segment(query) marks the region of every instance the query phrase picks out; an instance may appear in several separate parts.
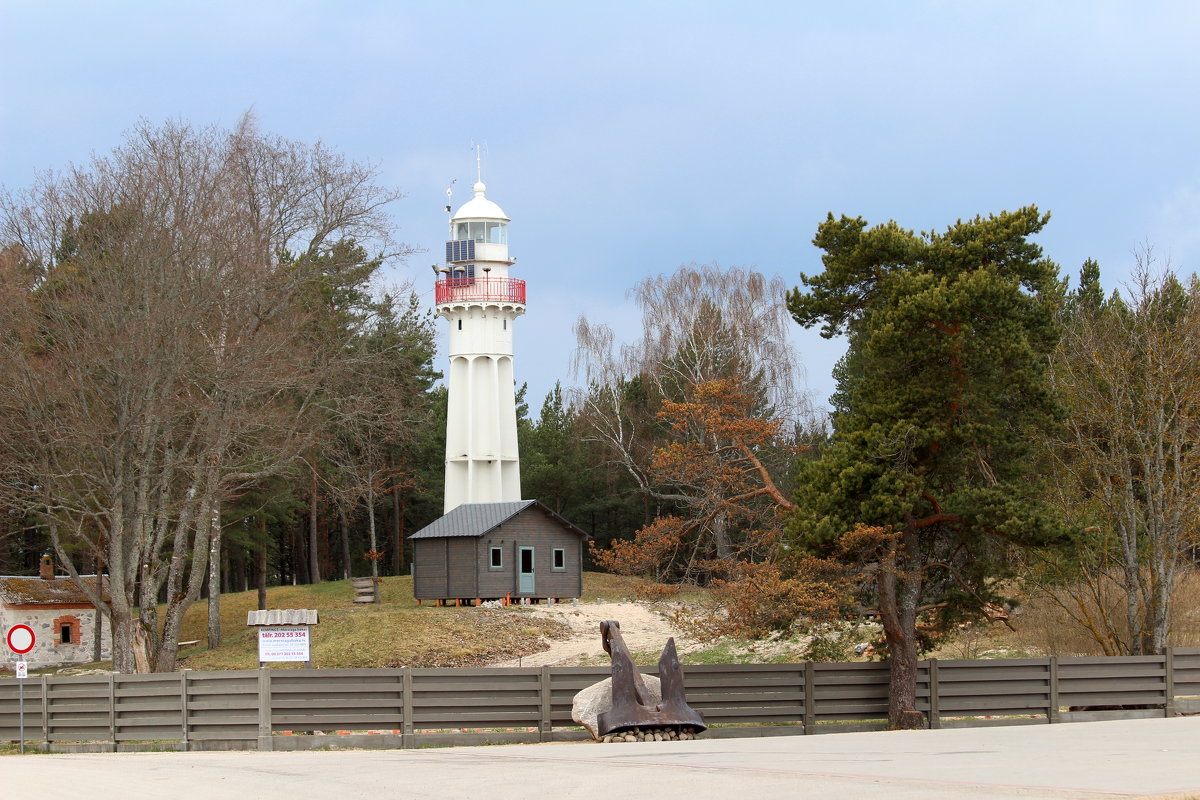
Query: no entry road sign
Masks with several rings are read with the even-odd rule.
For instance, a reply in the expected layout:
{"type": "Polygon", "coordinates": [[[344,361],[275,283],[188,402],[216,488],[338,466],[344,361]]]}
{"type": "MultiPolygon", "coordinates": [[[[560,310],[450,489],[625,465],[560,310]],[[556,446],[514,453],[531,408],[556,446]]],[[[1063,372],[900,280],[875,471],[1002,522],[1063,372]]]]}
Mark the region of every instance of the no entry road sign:
{"type": "Polygon", "coordinates": [[[18,624],[9,628],[6,638],[9,649],[18,654],[24,654],[32,650],[35,644],[36,640],[35,634],[32,628],[24,624],[18,624]]]}

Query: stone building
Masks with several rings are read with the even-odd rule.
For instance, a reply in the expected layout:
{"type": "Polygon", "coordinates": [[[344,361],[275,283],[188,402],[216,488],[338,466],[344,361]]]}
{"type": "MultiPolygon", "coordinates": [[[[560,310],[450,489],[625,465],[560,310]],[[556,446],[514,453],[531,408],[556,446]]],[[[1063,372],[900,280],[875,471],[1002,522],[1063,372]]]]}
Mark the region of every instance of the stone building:
{"type": "MultiPolygon", "coordinates": [[[[93,662],[97,610],[85,593],[68,577],[55,575],[53,558],[43,555],[38,576],[0,576],[0,632],[7,632],[12,625],[27,624],[35,631],[36,643],[33,650],[21,657],[32,669],[93,662]]],[[[101,659],[111,659],[111,632],[106,620],[100,626],[101,640],[101,659]]],[[[87,583],[96,585],[97,575],[80,576],[87,583]]],[[[6,661],[17,661],[16,657],[4,648],[6,661]]],[[[107,601],[107,591],[102,596],[107,601]]]]}

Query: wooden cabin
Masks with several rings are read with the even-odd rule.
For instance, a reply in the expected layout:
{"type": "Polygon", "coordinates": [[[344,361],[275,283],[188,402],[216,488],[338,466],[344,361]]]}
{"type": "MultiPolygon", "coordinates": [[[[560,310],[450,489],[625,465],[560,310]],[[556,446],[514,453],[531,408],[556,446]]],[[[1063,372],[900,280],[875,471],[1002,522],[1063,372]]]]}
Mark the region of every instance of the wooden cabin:
{"type": "Polygon", "coordinates": [[[582,589],[583,546],[589,535],[535,499],[523,501],[462,504],[411,536],[414,595],[419,602],[474,604],[489,600],[520,602],[554,601],[580,597],[582,589]]]}

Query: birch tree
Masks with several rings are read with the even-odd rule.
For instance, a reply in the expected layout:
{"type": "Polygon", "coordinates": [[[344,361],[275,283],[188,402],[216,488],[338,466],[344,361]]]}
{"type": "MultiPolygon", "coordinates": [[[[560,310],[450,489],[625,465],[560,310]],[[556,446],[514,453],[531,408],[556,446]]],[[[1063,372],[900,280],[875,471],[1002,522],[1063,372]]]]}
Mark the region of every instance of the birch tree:
{"type": "Polygon", "coordinates": [[[645,279],[630,292],[642,313],[642,338],[619,345],[612,329],[581,318],[577,324],[576,370],[588,386],[577,401],[589,439],[601,446],[610,460],[626,471],[660,518],[639,532],[643,539],[682,563],[658,563],[650,574],[693,581],[709,571],[700,565],[707,559],[734,559],[741,548],[740,534],[788,503],[788,488],[778,489],[790,469],[794,454],[791,438],[807,418],[805,399],[798,385],[799,359],[789,341],[783,282],[750,270],[704,266],[682,267],[671,274],[645,279]],[[683,534],[691,543],[682,548],[662,544],[683,534]]]}

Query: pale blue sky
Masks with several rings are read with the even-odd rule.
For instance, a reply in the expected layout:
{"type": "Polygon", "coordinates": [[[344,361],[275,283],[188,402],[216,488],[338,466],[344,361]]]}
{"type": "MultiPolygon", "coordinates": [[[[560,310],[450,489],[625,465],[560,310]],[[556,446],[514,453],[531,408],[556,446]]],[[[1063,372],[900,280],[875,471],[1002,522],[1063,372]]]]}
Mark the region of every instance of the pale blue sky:
{"type": "MultiPolygon", "coordinates": [[[[1135,249],[1147,241],[1189,273],[1200,260],[1200,162],[1197,158],[1200,4],[1192,2],[536,2],[162,2],[0,0],[0,182],[11,189],[27,185],[34,173],[110,149],[139,117],[230,124],[252,107],[266,130],[302,140],[322,139],[354,158],[379,162],[385,181],[409,195],[392,209],[402,241],[430,250],[396,269],[396,279],[412,278],[432,305],[431,270],[445,235],[444,190],[453,177],[462,188],[474,179],[473,142],[485,142],[487,194],[510,214],[514,275],[529,281],[529,311],[516,327],[517,380],[528,380],[534,413],[557,377],[570,384],[571,325],[579,314],[635,333],[638,319],[624,292],[641,278],[696,261],[752,266],[796,284],[799,272],[820,271],[811,235],[829,210],[922,229],[941,228],[957,219],[1034,203],[1054,216],[1039,242],[1072,275],[1088,255],[1099,259],[1110,289],[1126,276],[1135,249]]],[[[834,387],[829,372],[843,346],[796,330],[809,388],[820,404],[834,387]]]]}

